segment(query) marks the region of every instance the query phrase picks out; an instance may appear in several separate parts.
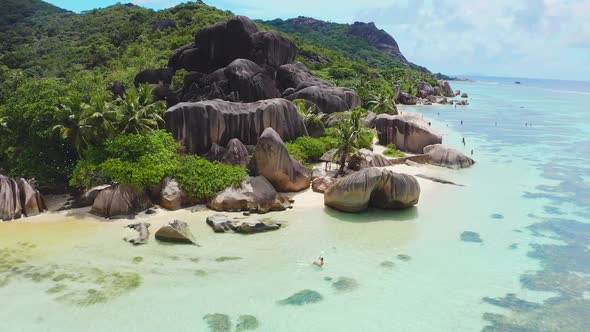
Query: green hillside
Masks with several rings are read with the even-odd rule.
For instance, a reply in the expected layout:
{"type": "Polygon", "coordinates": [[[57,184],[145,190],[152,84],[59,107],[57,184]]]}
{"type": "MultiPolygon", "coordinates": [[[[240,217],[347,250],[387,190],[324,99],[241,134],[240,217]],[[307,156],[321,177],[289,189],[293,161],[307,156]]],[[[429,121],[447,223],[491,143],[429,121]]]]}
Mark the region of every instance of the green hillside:
{"type": "MultiPolygon", "coordinates": [[[[0,14],[1,37],[0,64],[0,173],[37,178],[42,184],[52,188],[67,183],[80,155],[79,148],[57,133],[56,128],[64,125],[64,116],[56,113],[57,106],[76,100],[85,105],[101,106],[97,101],[112,99],[108,87],[116,81],[131,86],[136,73],[143,69],[164,67],[174,50],[193,41],[195,32],[203,27],[229,18],[235,15],[198,2],[187,3],[166,10],[156,11],[137,6],[121,4],[77,14],[63,10],[38,0],[4,0],[3,6],[11,9],[0,14]],[[173,19],[178,27],[155,31],[154,25],[164,19],[173,19]]],[[[345,41],[339,31],[344,25],[332,25],[327,36],[331,36],[329,43],[321,33],[304,33],[287,29],[271,22],[262,22],[262,28],[276,28],[295,41],[301,51],[298,59],[313,69],[316,75],[340,85],[357,89],[365,107],[375,95],[387,96],[392,94],[391,83],[398,82],[405,91],[411,91],[422,79],[437,84],[432,75],[401,64],[379,50],[367,46],[363,40],[345,41]]],[[[173,82],[174,89],[182,86],[182,73],[178,73],[173,82]]]]}

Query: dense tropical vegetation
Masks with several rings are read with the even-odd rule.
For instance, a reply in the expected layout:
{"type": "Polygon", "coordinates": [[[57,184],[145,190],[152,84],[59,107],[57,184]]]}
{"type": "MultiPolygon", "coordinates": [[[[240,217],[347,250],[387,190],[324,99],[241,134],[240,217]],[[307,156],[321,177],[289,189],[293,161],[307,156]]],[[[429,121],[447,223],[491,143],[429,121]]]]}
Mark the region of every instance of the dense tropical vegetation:
{"type": "MultiPolygon", "coordinates": [[[[38,0],[6,0],[0,20],[0,173],[36,179],[42,189],[65,190],[70,186],[86,187],[105,181],[112,181],[131,184],[145,189],[173,171],[195,198],[202,198],[228,184],[237,184],[246,174],[245,170],[210,162],[201,158],[183,156],[171,136],[159,130],[163,127],[162,115],[166,106],[161,102],[153,103],[148,86],[132,88],[134,75],[142,69],[164,67],[172,51],[192,41],[196,31],[205,26],[230,18],[233,14],[195,1],[157,12],[130,4],[121,4],[77,14],[63,10],[38,0]],[[124,83],[128,88],[125,98],[114,98],[108,88],[115,82],[124,83]],[[154,29],[154,24],[165,18],[176,20],[177,27],[163,30],[154,29]],[[200,184],[196,178],[209,179],[200,184]]],[[[392,81],[410,93],[422,79],[437,85],[432,75],[399,64],[360,40],[353,41],[338,39],[340,26],[334,25],[330,44],[316,33],[304,33],[283,29],[285,34],[296,42],[301,51],[298,59],[310,67],[316,75],[339,85],[355,88],[362,100],[362,108],[387,113],[394,112],[392,81]],[[309,54],[329,59],[324,63],[311,62],[309,54]]],[[[339,148],[338,156],[346,156],[362,146],[371,146],[372,136],[360,123],[361,110],[343,118],[337,128],[328,128],[325,135],[317,138],[303,137],[288,144],[289,150],[299,159],[308,163],[317,161],[324,152],[333,148],[339,148]]],[[[314,109],[300,103],[306,124],[324,128],[314,109]]],[[[181,88],[184,72],[180,70],[173,79],[172,88],[181,88]]]]}

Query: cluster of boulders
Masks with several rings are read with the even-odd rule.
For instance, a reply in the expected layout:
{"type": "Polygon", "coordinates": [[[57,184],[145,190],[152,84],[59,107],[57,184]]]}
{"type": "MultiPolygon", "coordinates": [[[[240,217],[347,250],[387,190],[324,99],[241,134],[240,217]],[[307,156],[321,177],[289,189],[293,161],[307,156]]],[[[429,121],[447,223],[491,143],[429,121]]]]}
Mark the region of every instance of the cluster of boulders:
{"type": "Polygon", "coordinates": [[[18,178],[14,179],[0,174],[0,220],[7,221],[21,218],[22,216],[27,217],[33,216],[43,212],[47,209],[44,198],[34,187],[30,182],[22,178],[18,178]]]}
{"type": "MultiPolygon", "coordinates": [[[[190,230],[190,228],[186,222],[179,220],[175,220],[163,226],[155,233],[155,237],[158,241],[165,242],[191,244],[197,245],[194,237],[190,230]]],[[[144,222],[137,222],[139,223],[130,224],[124,227],[137,231],[137,237],[133,238],[124,237],[124,240],[134,245],[141,245],[147,243],[150,235],[149,228],[152,224],[144,222]]]]}
{"type": "Polygon", "coordinates": [[[238,218],[240,217],[231,218],[222,214],[214,214],[206,218],[206,223],[212,228],[214,232],[219,233],[233,232],[245,234],[257,233],[276,230],[286,225],[283,221],[276,221],[269,218],[260,219],[252,218],[238,218]]]}
{"type": "Polygon", "coordinates": [[[421,105],[444,104],[469,105],[467,100],[461,100],[449,99],[460,95],[460,90],[453,91],[448,81],[442,80],[438,81],[440,86],[433,87],[429,82],[420,82],[416,88],[417,92],[415,95],[402,91],[399,84],[393,84],[394,100],[397,103],[407,105],[421,105]]]}
{"type": "Polygon", "coordinates": [[[429,156],[428,162],[435,165],[452,168],[464,168],[473,165],[474,161],[460,152],[441,144],[442,142],[442,136],[434,131],[429,124],[416,114],[406,112],[400,115],[393,115],[381,114],[376,116],[373,122],[378,135],[379,143],[385,146],[393,143],[400,150],[416,154],[423,154],[429,156]]]}

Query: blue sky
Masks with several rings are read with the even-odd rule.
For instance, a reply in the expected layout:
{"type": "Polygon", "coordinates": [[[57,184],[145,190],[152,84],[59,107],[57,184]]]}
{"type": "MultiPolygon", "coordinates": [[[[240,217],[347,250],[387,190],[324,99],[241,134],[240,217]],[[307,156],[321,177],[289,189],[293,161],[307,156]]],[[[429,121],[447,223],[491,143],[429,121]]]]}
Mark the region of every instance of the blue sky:
{"type": "MultiPolygon", "coordinates": [[[[432,71],[453,74],[478,74],[496,76],[529,77],[581,80],[590,80],[590,0],[507,0],[485,1],[445,0],[373,0],[369,1],[347,0],[308,0],[288,1],[266,0],[208,0],[207,4],[239,14],[261,19],[288,18],[302,15],[340,23],[351,23],[355,21],[372,21],[392,35],[397,41],[404,55],[411,61],[427,67],[432,71]]],[[[50,0],[49,2],[72,11],[80,11],[111,5],[119,1],[105,0],[50,0]]],[[[184,1],[168,0],[122,0],[157,9],[169,7],[184,1]]]]}

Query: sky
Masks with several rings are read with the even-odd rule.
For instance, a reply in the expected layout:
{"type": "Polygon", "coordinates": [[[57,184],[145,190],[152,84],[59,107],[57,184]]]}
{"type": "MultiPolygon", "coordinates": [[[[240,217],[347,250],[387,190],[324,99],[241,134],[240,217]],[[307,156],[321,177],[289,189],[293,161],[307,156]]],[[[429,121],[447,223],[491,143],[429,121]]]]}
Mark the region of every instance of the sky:
{"type": "MultiPolygon", "coordinates": [[[[590,80],[590,0],[498,0],[494,1],[440,0],[305,0],[289,1],[267,0],[204,0],[207,4],[242,15],[257,19],[291,18],[301,15],[338,23],[373,22],[395,38],[407,59],[432,71],[455,75],[477,75],[558,79],[571,80],[590,80]]],[[[77,12],[111,5],[119,1],[109,0],[48,0],[54,5],[77,12]]],[[[183,2],[175,0],[122,0],[155,9],[167,8],[183,2]]]]}

